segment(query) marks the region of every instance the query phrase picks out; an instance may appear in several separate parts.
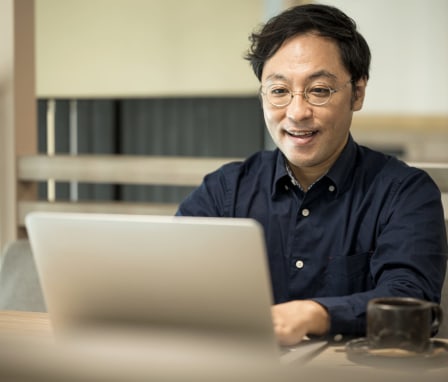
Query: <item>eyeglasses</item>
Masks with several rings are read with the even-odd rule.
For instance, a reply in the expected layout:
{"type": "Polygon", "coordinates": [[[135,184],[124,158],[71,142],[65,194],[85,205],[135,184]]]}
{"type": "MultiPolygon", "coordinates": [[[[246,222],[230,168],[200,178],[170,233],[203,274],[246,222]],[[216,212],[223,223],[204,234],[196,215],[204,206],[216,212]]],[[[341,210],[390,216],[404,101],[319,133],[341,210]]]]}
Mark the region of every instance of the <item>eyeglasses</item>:
{"type": "Polygon", "coordinates": [[[265,88],[262,86],[260,89],[261,94],[263,94],[271,105],[281,108],[289,105],[295,95],[302,95],[309,104],[316,106],[323,106],[329,102],[333,94],[345,88],[353,80],[350,80],[338,88],[334,89],[326,85],[320,84],[316,84],[305,88],[304,91],[300,91],[294,92],[284,85],[278,84],[274,84],[270,85],[265,88]]]}

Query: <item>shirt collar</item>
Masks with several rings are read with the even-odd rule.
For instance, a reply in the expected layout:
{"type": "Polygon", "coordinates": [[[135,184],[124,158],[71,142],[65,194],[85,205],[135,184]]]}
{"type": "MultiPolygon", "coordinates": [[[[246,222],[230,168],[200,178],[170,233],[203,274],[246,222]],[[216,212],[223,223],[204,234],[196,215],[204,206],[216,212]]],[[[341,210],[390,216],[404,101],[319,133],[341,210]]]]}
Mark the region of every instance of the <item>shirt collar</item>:
{"type": "MultiPolygon", "coordinates": [[[[336,188],[336,192],[339,193],[343,191],[352,177],[352,173],[354,169],[355,163],[356,150],[357,146],[352,137],[350,133],[347,144],[336,161],[325,176],[333,183],[336,188]]],[[[291,182],[286,169],[286,161],[283,155],[279,149],[276,149],[276,163],[273,186],[272,189],[272,195],[274,195],[279,188],[284,189],[285,185],[291,182]]]]}
{"type": "Polygon", "coordinates": [[[357,149],[357,145],[350,134],[346,145],[338,158],[328,172],[326,176],[332,181],[336,188],[337,193],[341,193],[349,184],[349,183],[352,178],[352,174],[354,170],[356,160],[355,160],[357,149]]]}

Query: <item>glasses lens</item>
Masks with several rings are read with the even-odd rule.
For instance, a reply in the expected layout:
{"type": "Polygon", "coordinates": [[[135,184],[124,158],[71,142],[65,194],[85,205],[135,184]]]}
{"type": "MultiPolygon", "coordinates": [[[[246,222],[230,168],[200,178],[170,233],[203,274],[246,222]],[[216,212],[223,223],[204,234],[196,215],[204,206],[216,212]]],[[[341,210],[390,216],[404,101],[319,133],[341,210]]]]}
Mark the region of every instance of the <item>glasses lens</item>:
{"type": "MultiPolygon", "coordinates": [[[[331,97],[333,92],[338,90],[333,90],[328,86],[318,84],[320,85],[314,85],[310,87],[305,89],[304,93],[298,92],[294,94],[303,94],[306,100],[311,104],[317,106],[325,105],[329,101],[331,97]]],[[[284,107],[290,104],[293,94],[287,87],[282,85],[275,84],[267,87],[266,90],[265,95],[269,103],[275,106],[280,107],[284,107]]]]}
{"type": "Polygon", "coordinates": [[[266,95],[268,101],[273,105],[281,107],[281,106],[285,106],[289,104],[291,100],[291,94],[290,90],[286,87],[281,85],[272,85],[267,88],[266,95]]]}
{"type": "Polygon", "coordinates": [[[323,85],[317,85],[309,88],[305,90],[305,97],[307,98],[308,102],[314,105],[322,105],[326,104],[329,100],[332,94],[332,90],[328,87],[323,85]]]}

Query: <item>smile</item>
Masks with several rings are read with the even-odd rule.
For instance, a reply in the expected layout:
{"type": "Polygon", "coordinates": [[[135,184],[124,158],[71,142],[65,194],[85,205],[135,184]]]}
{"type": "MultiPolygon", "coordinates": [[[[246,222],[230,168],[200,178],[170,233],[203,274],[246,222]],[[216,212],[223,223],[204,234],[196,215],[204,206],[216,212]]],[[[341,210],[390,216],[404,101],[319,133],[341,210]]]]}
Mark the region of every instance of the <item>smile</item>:
{"type": "Polygon", "coordinates": [[[286,131],[287,134],[293,137],[302,138],[308,138],[318,133],[318,131],[316,130],[307,130],[305,131],[286,131]]]}

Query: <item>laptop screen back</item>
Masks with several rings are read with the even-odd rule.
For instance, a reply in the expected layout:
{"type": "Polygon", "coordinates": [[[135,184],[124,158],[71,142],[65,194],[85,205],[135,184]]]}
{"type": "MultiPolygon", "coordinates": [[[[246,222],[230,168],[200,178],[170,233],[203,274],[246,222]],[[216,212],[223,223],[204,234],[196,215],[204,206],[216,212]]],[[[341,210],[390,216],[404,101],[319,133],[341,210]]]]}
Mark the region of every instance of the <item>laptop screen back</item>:
{"type": "Polygon", "coordinates": [[[48,310],[56,333],[89,326],[109,324],[124,324],[210,331],[262,338],[275,343],[270,312],[271,294],[262,227],[250,219],[180,217],[36,212],[27,215],[26,224],[48,310]]]}

